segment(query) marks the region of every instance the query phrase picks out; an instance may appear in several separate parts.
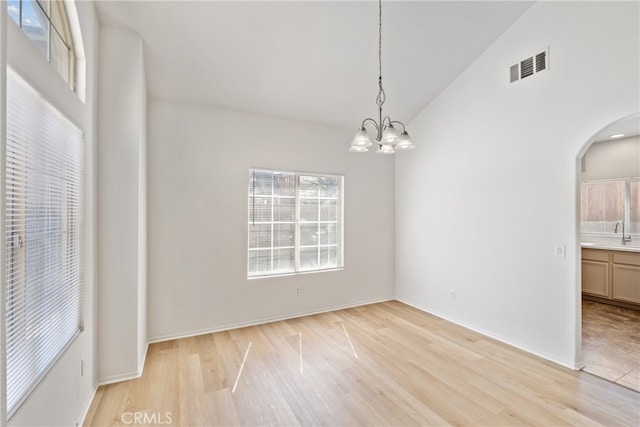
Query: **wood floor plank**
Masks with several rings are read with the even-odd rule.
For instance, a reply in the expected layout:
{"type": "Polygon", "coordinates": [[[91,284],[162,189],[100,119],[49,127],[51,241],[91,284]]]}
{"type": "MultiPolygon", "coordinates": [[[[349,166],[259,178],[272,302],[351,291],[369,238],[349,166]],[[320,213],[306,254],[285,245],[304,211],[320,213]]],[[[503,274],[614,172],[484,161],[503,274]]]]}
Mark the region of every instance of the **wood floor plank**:
{"type": "Polygon", "coordinates": [[[296,425],[341,426],[398,425],[523,426],[536,425],[611,426],[638,426],[640,422],[640,394],[585,373],[570,370],[395,301],[382,303],[150,345],[143,377],[136,380],[100,387],[85,420],[87,426],[124,426],[122,415],[128,411],[164,414],[169,411],[173,425],[215,426],[296,425]]]}
{"type": "Polygon", "coordinates": [[[582,343],[585,371],[633,389],[640,392],[640,311],[618,307],[597,302],[582,300],[582,343]]]}

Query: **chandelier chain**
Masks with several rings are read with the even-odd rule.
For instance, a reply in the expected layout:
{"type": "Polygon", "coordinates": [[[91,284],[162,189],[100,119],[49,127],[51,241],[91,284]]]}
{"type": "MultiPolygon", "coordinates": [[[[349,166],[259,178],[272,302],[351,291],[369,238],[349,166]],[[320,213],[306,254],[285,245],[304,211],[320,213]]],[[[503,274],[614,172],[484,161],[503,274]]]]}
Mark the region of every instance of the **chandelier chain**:
{"type": "Polygon", "coordinates": [[[378,58],[379,66],[379,80],[383,79],[382,78],[382,15],[381,4],[381,0],[379,0],[379,44],[378,48],[379,52],[378,58]]]}
{"type": "Polygon", "coordinates": [[[378,94],[376,98],[376,104],[380,110],[386,99],[386,95],[383,88],[382,83],[382,11],[381,0],[379,0],[379,38],[378,53],[379,73],[379,77],[378,82],[379,90],[378,94]]]}

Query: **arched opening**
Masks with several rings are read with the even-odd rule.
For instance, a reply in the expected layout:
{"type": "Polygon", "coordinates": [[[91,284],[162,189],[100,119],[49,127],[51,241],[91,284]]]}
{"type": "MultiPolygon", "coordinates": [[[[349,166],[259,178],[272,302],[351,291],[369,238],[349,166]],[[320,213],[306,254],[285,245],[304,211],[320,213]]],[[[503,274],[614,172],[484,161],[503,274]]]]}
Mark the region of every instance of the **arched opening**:
{"type": "Polygon", "coordinates": [[[640,391],[640,362],[637,356],[640,352],[640,285],[640,112],[610,123],[593,136],[584,146],[578,156],[577,187],[578,202],[577,209],[580,256],[578,260],[579,298],[581,310],[577,339],[580,358],[584,371],[630,388],[640,391]]]}

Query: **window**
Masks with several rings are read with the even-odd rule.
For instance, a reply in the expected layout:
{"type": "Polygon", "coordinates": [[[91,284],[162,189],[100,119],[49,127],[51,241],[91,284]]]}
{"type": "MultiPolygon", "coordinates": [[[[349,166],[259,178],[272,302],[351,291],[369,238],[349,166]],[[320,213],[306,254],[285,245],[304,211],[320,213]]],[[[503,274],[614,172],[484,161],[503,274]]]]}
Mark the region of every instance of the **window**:
{"type": "Polygon", "coordinates": [[[310,174],[261,170],[251,170],[249,178],[249,209],[248,276],[253,277],[296,273],[341,268],[343,264],[342,189],[343,185],[341,176],[310,174]]]}
{"type": "Polygon", "coordinates": [[[83,189],[83,151],[84,137],[81,131],[11,70],[7,75],[7,129],[5,175],[6,197],[4,201],[5,217],[6,275],[3,279],[6,302],[6,395],[8,412],[13,413],[81,330],[81,284],[83,189]]]}
{"type": "Polygon", "coordinates": [[[582,182],[581,189],[581,233],[614,234],[616,222],[622,220],[625,224],[625,234],[640,234],[640,214],[639,203],[640,195],[639,191],[640,179],[628,179],[624,180],[582,182]]]}
{"type": "Polygon", "coordinates": [[[14,20],[64,79],[73,90],[74,88],[75,54],[68,20],[63,0],[7,0],[8,15],[14,20]]]}

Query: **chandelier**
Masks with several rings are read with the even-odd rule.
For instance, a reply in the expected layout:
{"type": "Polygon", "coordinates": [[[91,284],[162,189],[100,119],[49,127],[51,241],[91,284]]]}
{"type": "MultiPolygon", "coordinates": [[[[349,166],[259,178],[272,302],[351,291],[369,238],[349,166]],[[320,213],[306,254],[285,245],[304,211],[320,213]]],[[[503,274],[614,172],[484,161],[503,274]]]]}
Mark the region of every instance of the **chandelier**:
{"type": "Polygon", "coordinates": [[[377,153],[384,154],[392,154],[398,151],[409,150],[415,148],[403,123],[398,121],[391,120],[389,116],[383,117],[382,108],[386,99],[382,83],[382,15],[381,0],[379,0],[379,33],[378,56],[379,73],[378,82],[378,93],[376,99],[376,104],[378,108],[378,121],[372,118],[368,118],[364,119],[360,127],[356,133],[349,149],[350,152],[366,152],[373,144],[367,130],[368,126],[373,127],[376,133],[375,137],[375,141],[377,145],[377,153]],[[402,127],[401,133],[393,125],[398,125],[402,127]]]}

